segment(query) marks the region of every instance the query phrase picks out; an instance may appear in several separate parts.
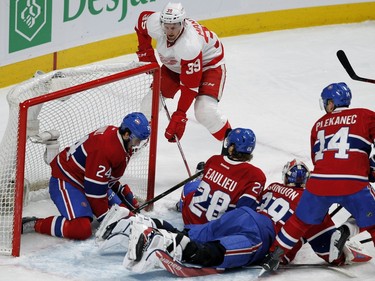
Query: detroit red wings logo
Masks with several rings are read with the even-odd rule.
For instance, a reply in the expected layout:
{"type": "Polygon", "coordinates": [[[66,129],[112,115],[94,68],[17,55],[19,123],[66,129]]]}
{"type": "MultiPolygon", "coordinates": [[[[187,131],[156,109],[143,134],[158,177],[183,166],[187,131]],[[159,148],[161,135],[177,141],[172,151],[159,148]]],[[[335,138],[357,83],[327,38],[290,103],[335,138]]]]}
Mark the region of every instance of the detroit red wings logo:
{"type": "Polygon", "coordinates": [[[178,60],[177,60],[173,57],[163,57],[163,56],[159,54],[160,59],[163,64],[170,65],[174,65],[178,64],[178,60]]]}

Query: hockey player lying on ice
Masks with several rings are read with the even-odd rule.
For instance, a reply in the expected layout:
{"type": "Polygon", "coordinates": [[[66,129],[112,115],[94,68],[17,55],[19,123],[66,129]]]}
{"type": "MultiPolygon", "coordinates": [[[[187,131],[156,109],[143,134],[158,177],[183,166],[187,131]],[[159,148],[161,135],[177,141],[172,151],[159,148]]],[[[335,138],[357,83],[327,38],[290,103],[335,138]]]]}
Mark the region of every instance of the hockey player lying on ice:
{"type": "MultiPolygon", "coordinates": [[[[112,247],[122,245],[127,251],[124,260],[124,266],[128,269],[138,273],[148,271],[155,267],[160,267],[171,271],[170,266],[163,266],[161,253],[166,254],[176,261],[200,266],[225,269],[234,268],[255,264],[261,262],[275,238],[275,233],[284,225],[286,220],[292,215],[303,192],[306,181],[309,175],[309,168],[302,162],[293,159],[285,165],[282,174],[283,179],[282,183],[272,183],[261,193],[261,203],[257,211],[245,206],[239,207],[223,214],[220,218],[201,225],[191,225],[187,231],[179,232],[169,224],[159,219],[150,218],[138,215],[122,219],[112,225],[113,219],[101,227],[102,232],[97,233],[97,240],[102,251],[109,251],[112,247]],[[112,224],[110,233],[106,233],[105,237],[101,236],[103,232],[103,226],[112,224]]],[[[308,242],[317,255],[328,262],[331,237],[336,229],[331,218],[328,214],[322,223],[311,228],[281,262],[285,264],[291,262],[303,244],[308,242]]],[[[362,250],[352,247],[348,242],[339,257],[331,263],[335,265],[341,265],[361,261],[367,261],[372,258],[362,253],[363,259],[359,260],[357,253],[362,250]]],[[[353,229],[350,221],[346,223],[349,229],[353,229]]]]}

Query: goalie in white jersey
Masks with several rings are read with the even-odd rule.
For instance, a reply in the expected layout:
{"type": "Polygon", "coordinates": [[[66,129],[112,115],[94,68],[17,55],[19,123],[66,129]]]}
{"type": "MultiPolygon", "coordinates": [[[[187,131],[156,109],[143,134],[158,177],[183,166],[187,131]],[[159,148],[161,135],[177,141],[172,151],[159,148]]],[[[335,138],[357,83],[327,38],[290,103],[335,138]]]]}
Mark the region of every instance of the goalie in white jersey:
{"type": "Polygon", "coordinates": [[[175,142],[175,136],[180,139],[184,132],[187,120],[186,113],[195,99],[194,107],[196,120],[206,127],[211,134],[220,141],[225,138],[225,134],[230,125],[227,118],[218,110],[218,103],[222,96],[226,75],[223,46],[216,34],[192,19],[186,17],[184,9],[180,3],[168,3],[162,12],[155,12],[145,11],[141,13],[135,28],[138,38],[138,50],[137,54],[140,61],[147,62],[157,62],[152,43],[152,39],[156,39],[156,49],[162,64],[161,71],[161,93],[164,98],[173,98],[179,89],[181,93],[177,108],[173,114],[165,132],[165,137],[171,142],[175,142]]]}

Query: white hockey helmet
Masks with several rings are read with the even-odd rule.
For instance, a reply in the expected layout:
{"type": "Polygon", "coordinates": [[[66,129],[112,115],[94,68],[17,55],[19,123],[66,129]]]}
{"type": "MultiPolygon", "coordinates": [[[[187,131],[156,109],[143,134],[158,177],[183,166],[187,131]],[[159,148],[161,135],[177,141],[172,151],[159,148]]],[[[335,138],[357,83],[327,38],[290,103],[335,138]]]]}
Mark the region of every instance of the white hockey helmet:
{"type": "Polygon", "coordinates": [[[161,13],[160,15],[160,19],[161,23],[167,23],[171,24],[176,23],[183,23],[186,17],[185,10],[182,5],[181,3],[175,3],[169,2],[164,8],[161,13]]]}

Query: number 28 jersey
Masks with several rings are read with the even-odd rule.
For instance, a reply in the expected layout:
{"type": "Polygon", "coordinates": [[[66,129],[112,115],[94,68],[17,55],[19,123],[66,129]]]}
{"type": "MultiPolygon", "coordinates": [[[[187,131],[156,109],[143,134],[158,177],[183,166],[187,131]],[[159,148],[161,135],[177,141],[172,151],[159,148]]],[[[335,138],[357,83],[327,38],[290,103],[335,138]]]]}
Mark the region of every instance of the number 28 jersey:
{"type": "Polygon", "coordinates": [[[197,182],[198,188],[184,196],[183,200],[182,215],[185,226],[191,224],[202,224],[220,217],[225,212],[244,205],[256,209],[259,204],[259,196],[266,182],[266,178],[262,170],[247,162],[239,162],[230,160],[228,157],[220,155],[214,155],[206,163],[203,175],[202,180],[197,182]]]}

